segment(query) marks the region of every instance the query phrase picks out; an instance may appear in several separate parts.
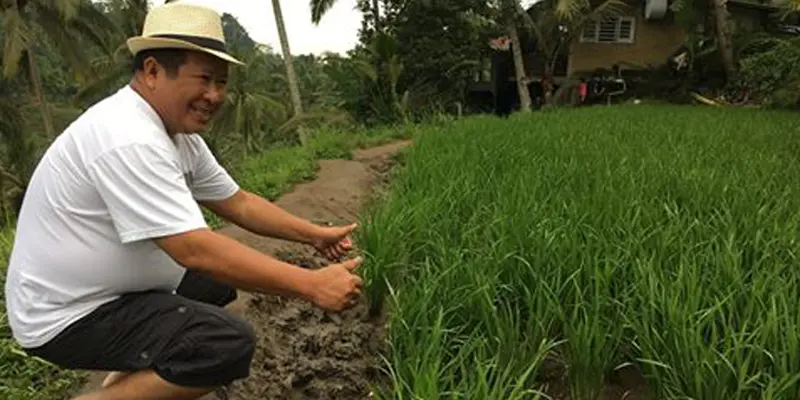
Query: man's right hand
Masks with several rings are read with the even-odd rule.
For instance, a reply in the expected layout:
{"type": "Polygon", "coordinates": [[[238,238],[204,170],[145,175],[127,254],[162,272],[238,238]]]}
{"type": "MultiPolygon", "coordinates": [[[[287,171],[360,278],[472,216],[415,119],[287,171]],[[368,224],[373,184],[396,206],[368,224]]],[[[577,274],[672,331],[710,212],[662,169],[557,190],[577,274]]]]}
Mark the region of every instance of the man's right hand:
{"type": "Polygon", "coordinates": [[[338,264],[332,264],[328,266],[314,271],[314,279],[313,292],[311,295],[311,301],[318,307],[326,311],[339,312],[351,307],[357,304],[363,285],[362,279],[357,275],[351,272],[361,264],[362,259],[358,257],[338,264]]]}

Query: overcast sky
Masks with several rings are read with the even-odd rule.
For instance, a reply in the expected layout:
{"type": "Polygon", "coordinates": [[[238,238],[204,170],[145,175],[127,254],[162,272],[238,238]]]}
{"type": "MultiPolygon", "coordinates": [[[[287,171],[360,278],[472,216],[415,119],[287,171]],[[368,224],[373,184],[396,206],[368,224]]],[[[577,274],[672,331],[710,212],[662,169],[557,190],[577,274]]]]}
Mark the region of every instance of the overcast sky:
{"type": "MultiPolygon", "coordinates": [[[[357,34],[361,24],[362,14],[355,9],[356,0],[337,0],[334,6],[323,18],[318,26],[311,23],[309,0],[280,0],[281,7],[292,53],[296,55],[310,53],[319,54],[329,51],[343,54],[357,44],[357,34]]],[[[281,51],[277,30],[272,9],[271,0],[180,0],[187,3],[201,4],[215,9],[221,13],[229,13],[235,16],[255,41],[271,46],[277,52],[281,51]]],[[[519,0],[526,7],[538,0],[519,0]]],[[[165,0],[150,0],[153,5],[162,5],[165,0]]]]}
{"type": "MultiPolygon", "coordinates": [[[[356,0],[338,0],[335,5],[323,18],[318,26],[311,23],[309,0],[281,0],[281,6],[292,55],[313,53],[318,54],[327,51],[343,53],[354,47],[357,41],[357,33],[361,23],[361,13],[355,9],[356,0]]],[[[205,5],[214,9],[221,13],[229,13],[236,17],[240,23],[255,41],[269,45],[277,52],[281,51],[275,20],[270,0],[181,0],[182,2],[205,5]]],[[[165,0],[150,0],[153,5],[162,5],[165,0]]]]}

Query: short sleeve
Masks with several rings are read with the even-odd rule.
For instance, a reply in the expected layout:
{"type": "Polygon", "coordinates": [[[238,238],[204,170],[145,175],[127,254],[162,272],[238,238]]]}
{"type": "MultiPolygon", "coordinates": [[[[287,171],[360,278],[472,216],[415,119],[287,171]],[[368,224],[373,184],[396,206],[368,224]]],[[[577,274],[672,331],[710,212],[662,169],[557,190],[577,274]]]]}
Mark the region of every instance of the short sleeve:
{"type": "Polygon", "coordinates": [[[198,135],[191,138],[191,146],[193,153],[193,164],[192,168],[193,172],[189,184],[195,199],[199,201],[210,201],[223,200],[232,196],[239,190],[239,186],[226,170],[220,165],[212,153],[203,139],[198,135]]]}
{"type": "Polygon", "coordinates": [[[124,243],[175,234],[207,227],[201,211],[186,184],[181,170],[178,166],[174,156],[169,150],[150,144],[131,144],[106,152],[93,162],[90,167],[90,176],[99,194],[105,202],[120,239],[124,243]]]}

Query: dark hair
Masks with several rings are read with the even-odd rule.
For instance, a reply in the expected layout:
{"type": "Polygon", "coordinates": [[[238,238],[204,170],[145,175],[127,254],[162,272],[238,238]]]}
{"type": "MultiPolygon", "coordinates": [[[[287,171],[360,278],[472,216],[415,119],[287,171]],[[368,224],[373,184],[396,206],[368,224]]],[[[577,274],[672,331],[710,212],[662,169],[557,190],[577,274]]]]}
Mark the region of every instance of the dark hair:
{"type": "Polygon", "coordinates": [[[165,69],[168,77],[173,78],[177,76],[178,70],[187,60],[187,50],[183,49],[178,49],[166,48],[164,49],[156,49],[144,50],[136,54],[133,60],[133,72],[141,71],[144,67],[144,61],[150,57],[154,57],[159,64],[165,69]]]}

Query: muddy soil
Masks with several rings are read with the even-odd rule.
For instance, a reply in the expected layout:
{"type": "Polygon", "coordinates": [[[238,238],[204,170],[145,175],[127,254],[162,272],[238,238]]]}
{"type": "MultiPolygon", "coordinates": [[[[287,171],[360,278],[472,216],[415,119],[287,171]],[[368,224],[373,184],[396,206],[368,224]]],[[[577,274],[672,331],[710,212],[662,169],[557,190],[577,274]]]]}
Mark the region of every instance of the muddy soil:
{"type": "MultiPolygon", "coordinates": [[[[368,398],[373,384],[381,380],[379,353],[383,350],[382,339],[381,319],[369,319],[363,303],[350,310],[337,314],[326,313],[302,301],[285,299],[273,296],[254,296],[251,301],[245,316],[256,328],[260,340],[254,359],[250,378],[238,382],[218,393],[219,398],[242,400],[265,399],[361,399],[368,398]]],[[[301,255],[283,254],[282,259],[315,268],[325,264],[316,259],[301,255]]]]}
{"type": "MultiPolygon", "coordinates": [[[[368,398],[372,385],[380,381],[380,360],[378,356],[382,349],[382,317],[369,319],[364,302],[343,313],[326,313],[304,301],[265,295],[243,295],[244,316],[256,329],[259,339],[250,377],[217,392],[217,398],[235,400],[270,399],[351,399],[368,398]]],[[[399,142],[388,145],[354,152],[354,160],[321,160],[317,180],[297,186],[293,191],[277,200],[276,204],[297,215],[319,223],[344,224],[356,221],[363,205],[371,196],[371,190],[387,171],[393,155],[410,142],[399,142]]],[[[227,227],[220,232],[280,258],[311,269],[327,265],[327,261],[316,254],[308,246],[257,237],[236,227],[227,227]]]]}

